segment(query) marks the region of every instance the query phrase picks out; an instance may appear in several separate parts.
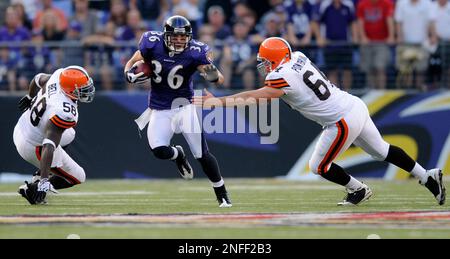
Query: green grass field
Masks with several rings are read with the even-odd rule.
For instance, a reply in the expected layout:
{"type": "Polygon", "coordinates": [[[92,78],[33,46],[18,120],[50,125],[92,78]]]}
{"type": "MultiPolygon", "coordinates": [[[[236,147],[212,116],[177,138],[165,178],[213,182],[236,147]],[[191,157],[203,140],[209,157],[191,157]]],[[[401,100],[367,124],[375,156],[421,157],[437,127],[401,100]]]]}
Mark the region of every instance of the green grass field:
{"type": "Polygon", "coordinates": [[[335,204],[344,197],[343,189],[338,186],[324,182],[296,182],[274,179],[230,179],[226,182],[233,201],[233,208],[219,209],[212,189],[206,180],[196,179],[192,181],[174,180],[104,180],[93,180],[71,189],[62,190],[60,194],[49,196],[49,205],[31,206],[16,191],[19,184],[0,184],[0,238],[65,238],[72,233],[84,238],[156,238],[160,239],[175,238],[218,238],[222,239],[239,238],[263,239],[270,238],[366,238],[372,233],[384,238],[450,238],[450,218],[449,205],[439,206],[429,192],[415,181],[387,182],[367,180],[375,194],[368,202],[356,207],[339,207],[335,204]]]}

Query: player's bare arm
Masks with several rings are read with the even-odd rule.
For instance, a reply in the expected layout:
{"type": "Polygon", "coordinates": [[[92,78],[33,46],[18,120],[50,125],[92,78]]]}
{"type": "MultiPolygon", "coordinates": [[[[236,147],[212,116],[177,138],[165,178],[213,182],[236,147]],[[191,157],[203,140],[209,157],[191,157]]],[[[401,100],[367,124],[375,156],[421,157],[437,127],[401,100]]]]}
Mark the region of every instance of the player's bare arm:
{"type": "Polygon", "coordinates": [[[283,90],[268,87],[264,87],[256,90],[247,91],[236,94],[235,95],[219,97],[218,98],[205,89],[206,95],[202,96],[193,96],[193,103],[198,106],[202,106],[206,108],[210,108],[213,106],[221,106],[228,107],[257,104],[261,100],[270,100],[274,98],[279,98],[285,94],[283,90]]]}
{"type": "Polygon", "coordinates": [[[144,60],[143,56],[142,56],[140,51],[138,50],[137,50],[130,59],[129,59],[124,68],[124,73],[128,73],[126,72],[129,71],[133,65],[134,64],[139,61],[144,60]]]}
{"type": "Polygon", "coordinates": [[[31,105],[31,101],[37,94],[50,78],[51,75],[42,73],[37,75],[31,80],[29,85],[28,94],[21,98],[18,105],[19,109],[23,112],[25,112],[31,105]]]}
{"type": "Polygon", "coordinates": [[[63,133],[65,129],[61,128],[57,126],[52,123],[48,123],[45,132],[45,138],[41,154],[40,167],[41,179],[48,178],[53,158],[53,154],[56,148],[59,144],[63,133]]]}

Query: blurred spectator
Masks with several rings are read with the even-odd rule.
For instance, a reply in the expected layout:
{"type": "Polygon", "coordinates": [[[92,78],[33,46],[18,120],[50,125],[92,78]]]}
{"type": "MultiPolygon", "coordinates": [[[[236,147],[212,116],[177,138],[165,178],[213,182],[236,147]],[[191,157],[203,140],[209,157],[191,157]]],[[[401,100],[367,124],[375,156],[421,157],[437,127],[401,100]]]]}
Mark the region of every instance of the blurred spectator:
{"type": "Polygon", "coordinates": [[[438,83],[444,85],[448,88],[450,88],[450,5],[449,0],[437,0],[432,3],[431,12],[431,20],[434,24],[433,28],[434,28],[439,41],[439,47],[436,52],[434,56],[436,63],[434,64],[436,68],[437,77],[438,83]],[[441,83],[442,78],[447,79],[442,82],[441,83]]]}
{"type": "Polygon", "coordinates": [[[249,15],[253,12],[252,10],[245,1],[238,1],[233,7],[233,14],[231,18],[231,21],[233,24],[239,21],[242,21],[244,17],[249,15]]]}
{"type": "Polygon", "coordinates": [[[0,44],[7,44],[3,42],[9,42],[6,47],[2,49],[1,58],[2,58],[1,65],[7,65],[7,71],[8,87],[11,92],[17,90],[16,71],[19,68],[23,68],[25,60],[24,57],[30,54],[30,48],[21,48],[16,45],[17,42],[25,42],[30,40],[31,38],[30,32],[24,27],[22,26],[17,12],[15,8],[11,6],[7,8],[5,16],[5,26],[0,28],[0,44]]]}
{"type": "Polygon", "coordinates": [[[120,76],[126,63],[134,53],[136,50],[136,45],[139,40],[144,32],[148,30],[143,20],[142,19],[139,10],[133,9],[128,12],[127,17],[127,24],[117,29],[115,37],[117,43],[125,44],[128,42],[133,42],[129,47],[123,46],[116,48],[114,55],[114,63],[115,69],[120,76]]]}
{"type": "Polygon", "coordinates": [[[283,0],[263,0],[265,1],[257,0],[236,0],[236,5],[240,3],[240,2],[245,3],[246,6],[255,13],[256,17],[256,23],[260,23],[260,19],[268,12],[274,8],[274,7],[283,3],[283,0]]]}
{"type": "Polygon", "coordinates": [[[15,91],[16,89],[16,71],[15,69],[16,65],[16,61],[10,58],[10,53],[7,47],[0,47],[0,91],[7,90],[11,91],[15,91]]]}
{"type": "Polygon", "coordinates": [[[12,1],[14,2],[10,5],[14,8],[15,8],[19,17],[19,20],[21,20],[22,25],[30,31],[34,28],[33,27],[31,20],[28,17],[27,13],[25,12],[25,8],[22,2],[23,1],[12,1]]]}
{"type": "Polygon", "coordinates": [[[225,79],[224,87],[229,88],[240,88],[242,83],[245,89],[253,89],[256,85],[255,67],[256,61],[256,47],[252,42],[249,35],[250,28],[244,22],[238,21],[233,27],[233,34],[227,41],[223,51],[223,64],[222,68],[225,79]]]}
{"type": "Polygon", "coordinates": [[[120,41],[136,41],[140,39],[141,35],[141,28],[146,28],[144,23],[143,22],[139,11],[137,10],[130,10],[127,14],[127,21],[126,25],[121,27],[116,30],[116,39],[120,41]]]}
{"type": "Polygon", "coordinates": [[[37,30],[38,31],[42,29],[43,17],[43,16],[45,12],[50,10],[53,14],[58,20],[57,24],[58,26],[58,30],[60,31],[64,31],[67,29],[68,25],[68,21],[63,11],[53,6],[53,1],[51,0],[41,0],[42,6],[42,10],[38,11],[35,18],[33,22],[33,30],[37,30]]]}
{"type": "Polygon", "coordinates": [[[69,24],[69,28],[68,28],[64,42],[65,45],[63,55],[62,66],[65,67],[72,65],[84,66],[84,52],[83,47],[78,46],[78,43],[81,42],[82,38],[83,26],[77,20],[72,20],[69,24]]]}
{"type": "MultiPolygon", "coordinates": [[[[211,25],[205,24],[200,29],[198,33],[198,40],[206,44],[210,47],[210,51],[212,54],[213,63],[222,71],[223,63],[223,56],[224,40],[216,40],[215,36],[216,36],[214,28],[211,25]]],[[[197,83],[195,85],[196,89],[208,88],[215,85],[205,80],[197,73],[194,79],[197,83]]]]}
{"type": "Polygon", "coordinates": [[[198,37],[199,41],[203,42],[209,46],[213,54],[213,57],[214,63],[219,64],[223,57],[223,50],[225,42],[224,41],[216,40],[216,36],[215,29],[210,25],[205,25],[200,28],[198,37]]]}
{"type": "Polygon", "coordinates": [[[125,4],[124,0],[111,0],[110,5],[110,15],[108,21],[108,22],[112,22],[116,27],[124,26],[126,25],[127,17],[127,7],[125,4]]]}
{"type": "Polygon", "coordinates": [[[386,89],[386,68],[390,62],[391,54],[389,44],[393,44],[395,39],[394,37],[395,33],[393,18],[394,7],[391,0],[361,0],[358,4],[357,9],[358,25],[358,29],[360,37],[360,64],[361,70],[366,73],[367,82],[367,86],[378,89],[386,89]]]}
{"type": "Polygon", "coordinates": [[[199,8],[198,0],[172,0],[172,6],[173,4],[172,10],[174,14],[177,14],[185,17],[189,20],[192,21],[198,21],[202,18],[202,14],[199,8]]]}
{"type": "MultiPolygon", "coordinates": [[[[24,6],[25,12],[28,18],[32,21],[33,21],[41,5],[41,0],[11,0],[11,5],[17,4],[21,4],[24,6]]],[[[8,2],[6,1],[1,1],[4,2],[8,2]]]]}
{"type": "Polygon", "coordinates": [[[254,39],[257,39],[253,41],[256,43],[260,43],[265,39],[271,37],[282,37],[284,33],[284,25],[282,20],[279,15],[274,12],[271,11],[262,17],[261,22],[261,30],[258,35],[255,35],[254,39]]]}
{"type": "Polygon", "coordinates": [[[199,27],[199,25],[202,19],[203,15],[200,10],[198,4],[198,0],[172,0],[172,6],[173,4],[171,11],[168,12],[166,18],[173,15],[180,15],[187,18],[190,21],[194,35],[197,35],[197,31],[199,27]]]}
{"type": "Polygon", "coordinates": [[[139,11],[143,20],[147,23],[147,26],[153,29],[159,28],[162,26],[164,15],[167,11],[169,7],[168,2],[163,0],[129,0],[130,9],[139,11]]]}
{"type": "Polygon", "coordinates": [[[99,22],[97,16],[96,11],[90,10],[89,7],[89,0],[74,0],[74,12],[73,16],[69,18],[69,22],[76,25],[81,27],[81,37],[85,37],[96,33],[99,22]]]}
{"type": "MultiPolygon", "coordinates": [[[[311,28],[312,12],[313,7],[308,0],[295,0],[285,7],[287,14],[287,39],[294,48],[303,47],[310,44],[311,40],[312,32],[311,28]]],[[[305,55],[309,56],[306,52],[305,55]]]]}
{"type": "Polygon", "coordinates": [[[220,6],[224,12],[226,20],[225,23],[227,24],[231,24],[231,19],[233,12],[233,6],[232,1],[214,0],[204,0],[203,9],[204,18],[203,21],[204,23],[208,23],[208,18],[207,13],[210,7],[213,6],[220,6]]]}
{"type": "Polygon", "coordinates": [[[323,46],[327,45],[324,50],[325,61],[330,81],[347,90],[352,87],[352,77],[353,49],[350,44],[353,42],[357,42],[357,27],[355,21],[355,9],[352,1],[348,0],[329,0],[321,2],[318,17],[318,23],[322,24],[325,31],[322,35],[319,30],[320,26],[316,23],[314,27],[317,40],[319,46],[323,46]],[[339,73],[342,69],[342,84],[339,78],[339,73]]]}
{"type": "Polygon", "coordinates": [[[249,25],[250,30],[249,34],[252,35],[258,34],[257,26],[258,28],[257,22],[257,18],[256,14],[253,10],[249,10],[249,12],[248,12],[240,18],[240,21],[244,22],[248,27],[249,25]]]}
{"type": "Polygon", "coordinates": [[[223,40],[227,38],[232,34],[231,32],[231,28],[226,24],[225,23],[226,19],[224,11],[221,6],[211,6],[208,10],[208,24],[211,25],[214,30],[215,36],[216,39],[223,40]]]}
{"type": "MultiPolygon", "coordinates": [[[[58,67],[62,64],[63,53],[61,52],[61,48],[53,46],[48,47],[40,45],[45,42],[49,42],[62,41],[65,37],[65,32],[58,29],[58,18],[54,14],[52,10],[48,9],[43,13],[42,20],[42,30],[34,32],[33,41],[36,44],[33,52],[33,62],[34,66],[37,71],[43,71],[47,73],[51,73],[58,67]]],[[[29,76],[32,77],[31,73],[29,76]]]]}
{"type": "Polygon", "coordinates": [[[46,41],[44,42],[51,41],[59,41],[63,40],[65,36],[65,32],[60,30],[58,26],[58,19],[55,15],[54,17],[54,12],[51,10],[47,10],[43,12],[42,19],[42,26],[41,30],[35,32],[34,39],[36,43],[36,41],[41,42],[46,41]]]}
{"type": "Polygon", "coordinates": [[[424,80],[424,72],[427,70],[429,54],[421,45],[428,42],[431,45],[437,44],[437,39],[435,35],[430,35],[435,30],[431,30],[432,23],[430,21],[430,15],[431,1],[427,0],[402,0],[397,3],[395,11],[395,20],[397,23],[396,27],[399,46],[397,46],[396,64],[399,71],[397,82],[397,87],[410,87],[414,86],[421,90],[426,90],[427,87],[424,80]],[[415,84],[413,78],[414,72],[416,72],[415,84]]]}
{"type": "Polygon", "coordinates": [[[101,80],[100,89],[107,90],[113,90],[114,74],[113,72],[114,62],[113,56],[115,40],[116,26],[114,22],[110,20],[104,27],[100,29],[98,33],[84,38],[83,41],[86,47],[85,56],[85,67],[88,72],[93,75],[96,81],[101,80]]]}

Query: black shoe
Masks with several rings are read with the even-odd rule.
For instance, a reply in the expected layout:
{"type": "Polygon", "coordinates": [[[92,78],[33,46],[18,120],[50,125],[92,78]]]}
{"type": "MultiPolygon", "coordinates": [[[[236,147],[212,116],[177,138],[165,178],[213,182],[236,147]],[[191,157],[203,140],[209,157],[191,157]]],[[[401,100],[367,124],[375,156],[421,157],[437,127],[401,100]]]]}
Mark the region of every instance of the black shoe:
{"type": "Polygon", "coordinates": [[[220,208],[227,208],[232,207],[232,203],[226,190],[224,185],[220,187],[214,187],[214,189],[217,199],[220,208]]]}
{"type": "Polygon", "coordinates": [[[338,203],[338,206],[357,205],[369,199],[373,194],[371,190],[368,186],[364,184],[364,186],[357,190],[353,192],[347,189],[347,194],[343,201],[338,203]]]}
{"type": "Polygon", "coordinates": [[[193,179],[194,175],[193,169],[192,168],[189,162],[187,161],[186,156],[182,147],[178,145],[174,147],[178,150],[178,155],[176,159],[174,160],[177,165],[178,169],[180,174],[184,179],[189,180],[193,179]]]}
{"type": "Polygon", "coordinates": [[[439,169],[430,169],[432,170],[427,170],[426,174],[428,175],[427,180],[424,184],[421,182],[418,183],[422,184],[433,194],[439,205],[443,205],[445,203],[446,195],[446,190],[444,184],[443,186],[442,177],[443,175],[441,170],[439,169]]]}

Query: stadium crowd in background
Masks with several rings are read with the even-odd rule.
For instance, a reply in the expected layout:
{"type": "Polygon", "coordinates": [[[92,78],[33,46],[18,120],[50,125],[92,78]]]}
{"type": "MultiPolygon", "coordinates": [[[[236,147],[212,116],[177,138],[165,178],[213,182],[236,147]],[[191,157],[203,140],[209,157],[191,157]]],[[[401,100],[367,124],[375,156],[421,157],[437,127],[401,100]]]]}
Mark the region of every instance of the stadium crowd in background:
{"type": "MultiPolygon", "coordinates": [[[[450,87],[450,0],[267,0],[94,0],[10,0],[0,2],[0,13],[4,14],[0,30],[0,91],[20,91],[26,89],[31,76],[39,72],[52,73],[55,68],[70,64],[84,66],[93,77],[99,90],[123,90],[128,89],[121,72],[125,63],[133,53],[142,33],[148,30],[162,30],[162,23],[167,17],[177,14],[187,17],[193,25],[194,38],[209,44],[215,55],[215,62],[223,72],[226,79],[223,87],[233,89],[251,89],[260,87],[262,80],[256,72],[256,61],[257,47],[267,37],[278,36],[287,39],[296,50],[301,50],[326,71],[331,81],[345,89],[382,89],[403,88],[423,91],[450,87]]],[[[197,80],[196,88],[206,86],[207,82],[197,80]]]]}

